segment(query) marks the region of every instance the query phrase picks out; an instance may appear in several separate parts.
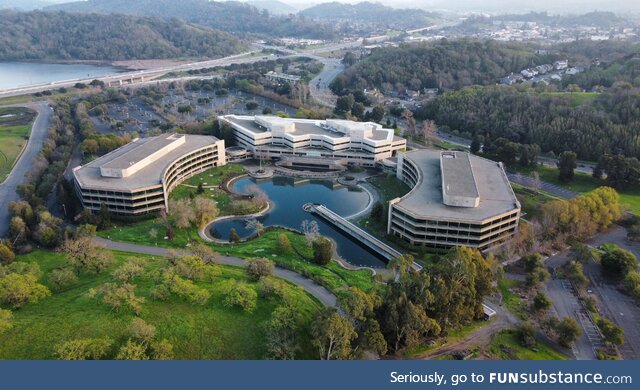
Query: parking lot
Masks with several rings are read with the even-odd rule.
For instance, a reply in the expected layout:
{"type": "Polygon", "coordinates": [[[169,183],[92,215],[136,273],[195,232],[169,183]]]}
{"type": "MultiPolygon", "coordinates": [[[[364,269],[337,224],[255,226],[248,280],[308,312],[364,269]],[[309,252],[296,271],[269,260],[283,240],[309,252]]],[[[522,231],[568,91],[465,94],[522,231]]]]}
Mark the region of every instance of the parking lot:
{"type": "Polygon", "coordinates": [[[231,91],[228,95],[218,96],[212,91],[186,91],[177,93],[170,89],[168,94],[160,101],[155,109],[149,104],[137,96],[133,96],[123,103],[107,103],[107,109],[103,116],[91,116],[97,131],[104,134],[114,132],[119,135],[129,132],[136,132],[143,136],[153,129],[170,122],[179,125],[198,120],[207,119],[219,114],[260,115],[265,108],[269,108],[273,114],[283,112],[293,117],[298,109],[278,102],[271,99],[239,91],[231,91]],[[191,112],[179,112],[180,107],[190,105],[194,108],[191,112]],[[247,109],[247,102],[257,102],[257,107],[253,109],[247,109]]]}

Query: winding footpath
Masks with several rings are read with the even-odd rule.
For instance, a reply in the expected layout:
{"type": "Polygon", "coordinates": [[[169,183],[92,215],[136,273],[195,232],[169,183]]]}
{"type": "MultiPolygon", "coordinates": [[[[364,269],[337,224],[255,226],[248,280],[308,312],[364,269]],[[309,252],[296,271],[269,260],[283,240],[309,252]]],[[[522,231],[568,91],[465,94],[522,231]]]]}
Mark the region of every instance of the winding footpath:
{"type": "Polygon", "coordinates": [[[0,237],[4,237],[8,232],[10,220],[10,214],[8,208],[8,203],[20,199],[16,191],[18,186],[24,183],[25,176],[30,170],[43,146],[45,140],[47,136],[47,131],[53,112],[46,101],[12,106],[17,107],[27,107],[37,111],[37,116],[32,127],[28,142],[23,152],[10,173],[4,182],[0,183],[0,237]]]}
{"type": "MultiPolygon", "coordinates": [[[[337,299],[335,295],[324,287],[309,279],[295,272],[278,267],[273,270],[273,275],[279,277],[300,287],[320,301],[323,305],[331,307],[337,308],[337,299]]],[[[168,248],[118,242],[98,237],[93,240],[99,244],[110,250],[157,256],[168,256],[171,250],[168,248]]],[[[217,262],[221,264],[239,267],[247,267],[247,261],[236,257],[220,256],[217,262]]],[[[182,254],[191,254],[190,250],[178,251],[182,254]]]]}

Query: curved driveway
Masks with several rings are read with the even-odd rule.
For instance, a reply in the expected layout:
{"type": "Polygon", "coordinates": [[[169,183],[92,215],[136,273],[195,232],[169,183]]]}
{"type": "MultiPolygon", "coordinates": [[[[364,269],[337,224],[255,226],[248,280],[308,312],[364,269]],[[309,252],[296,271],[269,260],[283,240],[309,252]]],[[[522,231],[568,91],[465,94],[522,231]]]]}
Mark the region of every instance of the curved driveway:
{"type": "Polygon", "coordinates": [[[41,150],[44,142],[47,136],[47,131],[53,112],[46,101],[15,106],[32,108],[37,112],[37,116],[34,122],[27,145],[21,156],[4,182],[0,184],[0,237],[4,237],[8,232],[10,217],[8,206],[8,202],[20,199],[16,192],[17,187],[23,183],[25,176],[30,170],[37,156],[41,150]]]}
{"type": "MultiPolygon", "coordinates": [[[[302,288],[317,299],[326,306],[337,308],[337,300],[335,295],[319,284],[292,271],[277,267],[273,271],[274,275],[290,282],[302,288]]],[[[111,250],[158,256],[168,256],[170,249],[161,247],[140,245],[113,241],[103,238],[97,237],[93,240],[111,250]]],[[[247,261],[236,257],[220,256],[218,262],[221,264],[242,267],[247,267],[247,261]]],[[[190,251],[183,251],[180,253],[188,254],[190,251]]]]}

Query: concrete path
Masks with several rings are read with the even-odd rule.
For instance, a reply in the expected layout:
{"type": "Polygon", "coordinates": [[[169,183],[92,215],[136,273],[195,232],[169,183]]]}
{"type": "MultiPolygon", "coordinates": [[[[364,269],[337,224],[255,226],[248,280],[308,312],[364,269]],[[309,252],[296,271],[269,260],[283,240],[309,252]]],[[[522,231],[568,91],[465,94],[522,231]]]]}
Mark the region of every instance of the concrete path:
{"type": "Polygon", "coordinates": [[[15,106],[32,108],[37,112],[37,116],[34,122],[27,145],[19,159],[15,164],[11,172],[6,179],[0,186],[0,237],[5,237],[8,232],[10,217],[8,206],[9,202],[18,200],[19,196],[16,192],[18,186],[23,184],[26,175],[32,167],[37,156],[41,150],[44,142],[47,136],[47,131],[53,112],[46,101],[15,106]]]}
{"type": "MultiPolygon", "coordinates": [[[[337,308],[337,299],[335,295],[324,287],[309,279],[295,272],[278,267],[273,270],[273,275],[288,281],[302,288],[317,299],[326,306],[337,308]]],[[[160,256],[166,256],[170,254],[170,249],[162,247],[149,246],[119,242],[114,241],[98,237],[93,240],[107,248],[107,249],[141,254],[160,256]]],[[[220,264],[241,267],[247,267],[247,261],[236,257],[220,256],[219,261],[220,264]]],[[[189,250],[178,251],[178,253],[190,254],[189,250]]]]}

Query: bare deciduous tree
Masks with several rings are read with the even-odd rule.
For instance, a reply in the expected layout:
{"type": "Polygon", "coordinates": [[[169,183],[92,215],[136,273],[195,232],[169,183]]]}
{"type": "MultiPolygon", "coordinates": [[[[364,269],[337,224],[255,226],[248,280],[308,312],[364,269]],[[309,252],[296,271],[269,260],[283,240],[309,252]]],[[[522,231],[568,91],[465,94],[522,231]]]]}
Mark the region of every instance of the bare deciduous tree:
{"type": "Polygon", "coordinates": [[[319,227],[317,221],[313,220],[303,220],[301,224],[301,230],[305,236],[306,241],[308,246],[311,246],[313,242],[316,238],[320,236],[319,227]]]}

